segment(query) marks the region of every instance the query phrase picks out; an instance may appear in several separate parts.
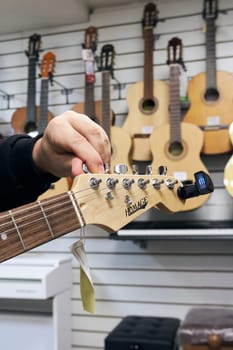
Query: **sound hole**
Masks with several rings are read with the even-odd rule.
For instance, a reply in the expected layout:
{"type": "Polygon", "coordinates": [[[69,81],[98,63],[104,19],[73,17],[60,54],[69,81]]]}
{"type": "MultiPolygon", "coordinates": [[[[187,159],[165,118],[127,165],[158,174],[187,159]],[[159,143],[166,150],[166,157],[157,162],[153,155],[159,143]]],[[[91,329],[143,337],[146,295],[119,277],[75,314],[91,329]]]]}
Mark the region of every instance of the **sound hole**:
{"type": "Polygon", "coordinates": [[[173,142],[169,145],[169,153],[173,156],[179,156],[181,155],[183,151],[183,147],[182,143],[181,143],[177,141],[173,142]]]}
{"type": "Polygon", "coordinates": [[[140,102],[140,107],[143,112],[146,113],[150,114],[154,112],[157,108],[157,104],[155,99],[145,99],[140,102]]]}
{"type": "Polygon", "coordinates": [[[205,100],[210,102],[215,101],[217,101],[219,98],[219,94],[217,90],[218,89],[212,88],[208,88],[205,93],[205,100]]]}

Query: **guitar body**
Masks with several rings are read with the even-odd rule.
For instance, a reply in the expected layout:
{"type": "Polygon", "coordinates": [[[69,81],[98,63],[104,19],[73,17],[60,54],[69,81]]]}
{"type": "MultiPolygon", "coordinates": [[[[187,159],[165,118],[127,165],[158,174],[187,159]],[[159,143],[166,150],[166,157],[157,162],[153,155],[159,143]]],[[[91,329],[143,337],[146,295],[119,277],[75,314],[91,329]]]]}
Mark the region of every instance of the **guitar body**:
{"type": "MultiPolygon", "coordinates": [[[[229,195],[233,197],[233,155],[232,155],[225,166],[224,170],[224,174],[223,179],[224,185],[229,195]]],[[[233,146],[233,122],[232,122],[229,128],[229,136],[232,144],[233,146]]]]}
{"type": "Polygon", "coordinates": [[[149,137],[153,130],[169,121],[169,87],[167,83],[157,80],[153,80],[153,90],[157,92],[151,104],[143,99],[144,82],[138,82],[129,87],[127,93],[127,101],[129,108],[129,112],[125,121],[123,127],[132,137],[132,160],[143,161],[151,160],[152,158],[150,147],[149,137]]]}
{"type": "MultiPolygon", "coordinates": [[[[187,123],[181,122],[182,143],[183,149],[181,153],[176,151],[172,152],[170,150],[170,124],[168,123],[154,130],[154,131],[150,137],[150,144],[153,157],[152,164],[152,168],[155,173],[159,166],[163,165],[167,166],[168,172],[167,170],[168,175],[174,176],[181,181],[194,182],[194,173],[200,170],[204,170],[207,174],[208,172],[200,158],[200,154],[203,143],[203,133],[197,126],[187,123]]],[[[205,203],[208,198],[208,195],[204,195],[187,200],[184,206],[184,211],[196,209],[205,203]]]]}
{"type": "MultiPolygon", "coordinates": [[[[102,101],[98,100],[100,101],[94,101],[94,108],[95,112],[94,121],[95,121],[99,124],[100,124],[101,116],[102,105],[102,101]]],[[[81,102],[76,104],[70,109],[78,113],[85,114],[86,114],[85,102],[81,102]]],[[[89,117],[91,116],[89,115],[88,115],[89,117]]]]}
{"type": "MultiPolygon", "coordinates": [[[[22,107],[20,108],[19,108],[14,112],[12,116],[11,123],[14,133],[14,134],[18,134],[25,133],[25,125],[27,122],[27,109],[26,107],[22,107]]],[[[36,107],[36,118],[37,124],[39,119],[40,113],[40,108],[38,107],[36,107]]],[[[49,111],[48,114],[48,123],[53,117],[53,116],[49,111]]]]}
{"type": "Polygon", "coordinates": [[[230,139],[228,130],[229,126],[233,120],[233,77],[231,73],[221,71],[217,71],[216,76],[219,98],[215,101],[205,101],[206,81],[206,73],[201,73],[192,78],[189,83],[188,90],[188,94],[191,105],[189,110],[183,120],[186,122],[191,123],[204,128],[204,142],[202,150],[202,153],[207,154],[219,154],[229,152],[232,148],[232,144],[230,139]],[[214,127],[214,123],[219,124],[219,126],[214,127]]]}
{"type": "Polygon", "coordinates": [[[111,172],[114,172],[114,169],[115,165],[121,164],[125,164],[127,167],[129,172],[131,172],[130,153],[131,148],[132,144],[130,135],[123,129],[121,127],[111,126],[110,130],[111,138],[110,136],[111,142],[112,151],[111,160],[111,172]]]}

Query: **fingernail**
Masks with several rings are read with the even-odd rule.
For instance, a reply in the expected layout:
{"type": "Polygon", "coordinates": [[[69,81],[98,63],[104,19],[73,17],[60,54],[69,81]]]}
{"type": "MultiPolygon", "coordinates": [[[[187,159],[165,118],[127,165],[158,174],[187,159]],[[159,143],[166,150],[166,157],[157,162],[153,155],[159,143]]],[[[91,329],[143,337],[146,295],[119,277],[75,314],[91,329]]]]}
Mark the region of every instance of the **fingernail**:
{"type": "Polygon", "coordinates": [[[100,173],[104,173],[105,171],[103,164],[100,164],[98,167],[98,172],[100,173]]]}

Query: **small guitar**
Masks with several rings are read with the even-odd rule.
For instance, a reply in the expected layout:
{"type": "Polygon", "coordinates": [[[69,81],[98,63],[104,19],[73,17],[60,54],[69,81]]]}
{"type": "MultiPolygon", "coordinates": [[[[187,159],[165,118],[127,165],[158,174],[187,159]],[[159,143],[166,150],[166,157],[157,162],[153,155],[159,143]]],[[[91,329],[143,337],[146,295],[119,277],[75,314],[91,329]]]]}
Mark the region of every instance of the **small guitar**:
{"type": "Polygon", "coordinates": [[[94,95],[95,75],[95,67],[94,54],[97,48],[97,37],[98,35],[97,28],[90,26],[85,32],[85,42],[83,46],[83,58],[85,66],[85,98],[84,103],[76,103],[71,109],[77,112],[86,114],[88,116],[92,119],[98,122],[101,117],[101,101],[95,101],[94,95]]]}
{"type": "Polygon", "coordinates": [[[190,100],[191,106],[184,118],[184,121],[192,123],[199,126],[204,131],[204,142],[202,150],[202,154],[221,154],[230,151],[232,147],[228,131],[229,126],[233,120],[233,78],[232,74],[224,71],[216,71],[216,59],[215,36],[216,29],[215,24],[218,14],[217,0],[205,0],[203,14],[206,24],[206,72],[199,74],[192,78],[188,85],[188,95],[190,100]]]}
{"type": "MultiPolygon", "coordinates": [[[[41,85],[40,104],[40,112],[38,124],[38,133],[43,133],[48,123],[52,118],[52,114],[48,110],[48,104],[49,86],[49,82],[51,82],[53,78],[55,63],[56,58],[54,52],[47,52],[43,57],[40,68],[41,85]]],[[[44,193],[39,197],[40,201],[42,199],[51,197],[69,190],[69,183],[67,178],[61,178],[60,180],[50,186],[52,187],[44,193]]]]}
{"type": "Polygon", "coordinates": [[[115,232],[148,210],[153,207],[163,211],[176,212],[183,210],[188,193],[192,196],[199,195],[206,191],[212,191],[213,187],[210,179],[205,174],[199,173],[197,182],[191,191],[175,178],[169,176],[157,175],[133,175],[123,174],[119,175],[113,174],[82,174],[77,177],[72,190],[54,197],[35,202],[0,214],[0,262],[25,252],[86,225],[93,224],[103,227],[110,233],[115,232]]]}
{"type": "Polygon", "coordinates": [[[37,130],[37,121],[39,117],[39,108],[37,107],[35,102],[36,98],[36,67],[39,56],[40,47],[41,43],[41,36],[37,34],[33,34],[29,39],[28,50],[26,54],[28,57],[28,75],[27,98],[27,107],[23,107],[19,108],[14,112],[12,116],[11,123],[14,133],[15,134],[24,133],[28,133],[37,130]]]}
{"type": "Polygon", "coordinates": [[[101,48],[100,65],[99,69],[102,73],[102,111],[101,115],[100,124],[107,134],[111,143],[112,151],[111,163],[112,171],[116,164],[122,163],[126,165],[128,170],[131,170],[131,166],[129,157],[131,146],[131,138],[129,134],[122,128],[112,125],[113,121],[112,112],[110,106],[110,78],[113,77],[115,53],[113,45],[107,44],[101,48]]]}
{"type": "Polygon", "coordinates": [[[157,23],[158,19],[157,16],[158,12],[155,4],[149,2],[144,9],[143,25],[144,39],[144,81],[136,83],[129,87],[127,93],[127,101],[129,108],[129,113],[122,127],[133,137],[133,142],[132,159],[138,161],[148,161],[152,158],[149,142],[149,137],[154,129],[168,121],[169,115],[169,93],[168,84],[162,81],[154,80],[153,75],[153,45],[154,39],[153,32],[153,28],[157,23]]]}
{"type": "MultiPolygon", "coordinates": [[[[193,174],[199,169],[208,173],[206,168],[200,158],[200,154],[203,143],[203,132],[195,125],[188,123],[181,122],[182,117],[181,114],[180,91],[179,81],[180,69],[182,62],[182,43],[180,39],[175,37],[169,41],[168,50],[168,64],[170,64],[170,123],[167,123],[154,130],[150,138],[150,143],[153,156],[152,167],[153,169],[157,169],[161,164],[166,164],[169,174],[174,176],[187,183],[191,183],[194,181],[193,174]]],[[[201,206],[208,199],[208,195],[199,197],[192,201],[187,201],[182,210],[191,210],[201,206]]]]}
{"type": "MultiPolygon", "coordinates": [[[[229,194],[229,195],[233,197],[233,155],[232,155],[226,164],[224,170],[223,181],[225,188],[229,194]]],[[[229,136],[233,146],[233,121],[230,125],[229,130],[229,136]]]]}

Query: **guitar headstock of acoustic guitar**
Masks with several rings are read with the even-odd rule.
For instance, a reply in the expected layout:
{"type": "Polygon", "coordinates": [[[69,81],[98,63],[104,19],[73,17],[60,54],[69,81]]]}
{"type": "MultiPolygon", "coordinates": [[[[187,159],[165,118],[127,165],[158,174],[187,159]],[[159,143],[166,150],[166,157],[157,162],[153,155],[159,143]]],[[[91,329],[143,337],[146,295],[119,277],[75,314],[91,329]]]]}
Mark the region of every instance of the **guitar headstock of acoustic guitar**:
{"type": "Polygon", "coordinates": [[[152,3],[148,3],[146,6],[145,4],[143,16],[142,23],[144,29],[148,28],[152,28],[156,26],[159,19],[158,18],[159,11],[158,10],[156,4],[152,3]]]}
{"type": "Polygon", "coordinates": [[[196,183],[191,185],[183,185],[183,183],[174,177],[163,174],[159,175],[145,174],[147,175],[129,174],[124,173],[118,174],[81,174],[75,179],[72,191],[81,213],[80,214],[86,224],[93,224],[101,226],[110,232],[115,232],[151,208],[155,208],[159,210],[173,213],[183,211],[185,202],[188,198],[208,193],[213,191],[213,185],[208,175],[203,172],[198,172],[196,175],[196,183]]]}
{"type": "Polygon", "coordinates": [[[52,80],[55,67],[56,57],[54,53],[52,52],[48,52],[44,54],[42,60],[40,67],[40,77],[43,79],[48,79],[52,80]]]}
{"type": "Polygon", "coordinates": [[[218,0],[204,0],[203,17],[205,20],[212,19],[214,20],[217,19],[219,10],[218,9],[218,0]]]}

